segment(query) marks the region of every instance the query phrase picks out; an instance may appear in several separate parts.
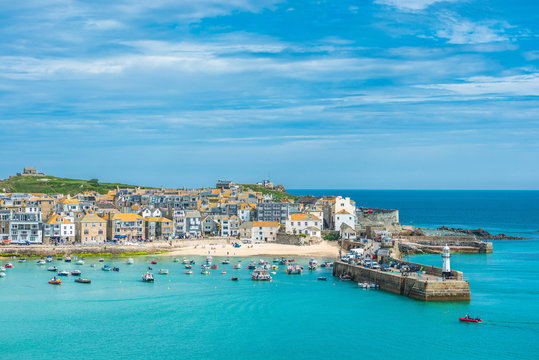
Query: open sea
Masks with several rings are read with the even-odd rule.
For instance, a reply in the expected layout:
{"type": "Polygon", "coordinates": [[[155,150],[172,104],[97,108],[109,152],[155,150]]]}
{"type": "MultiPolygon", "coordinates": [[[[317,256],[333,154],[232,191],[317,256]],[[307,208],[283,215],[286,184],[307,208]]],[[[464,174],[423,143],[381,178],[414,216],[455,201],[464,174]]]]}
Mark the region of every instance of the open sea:
{"type": "MultiPolygon", "coordinates": [[[[184,275],[184,264],[173,262],[172,257],[159,257],[157,266],[148,264],[154,257],[135,257],[135,265],[125,265],[125,258],[107,258],[105,263],[120,266],[120,272],[102,272],[96,258],[85,258],[85,265],[57,262],[53,264],[64,270],[80,269],[93,284],[75,284],[72,277],[63,278],[61,287],[47,284],[52,274],[45,269],[50,265],[38,266],[35,259],[22,263],[3,258],[1,263],[13,262],[14,268],[6,270],[7,276],[0,279],[0,355],[5,359],[281,359],[539,359],[539,198],[539,191],[413,191],[293,190],[297,194],[350,196],[361,206],[399,209],[402,223],[428,227],[446,226],[469,228],[482,227],[490,232],[524,236],[529,239],[518,241],[495,241],[493,254],[452,255],[451,267],[462,272],[471,285],[472,298],[469,303],[426,303],[379,291],[359,289],[355,284],[332,279],[330,270],[305,271],[302,276],[288,276],[280,269],[271,283],[252,282],[246,265],[253,259],[231,259],[231,265],[222,265],[207,276],[200,274],[201,258],[195,258],[194,275],[184,275]],[[153,284],[140,282],[141,274],[151,265],[157,281],[153,284]],[[467,314],[484,318],[483,324],[459,323],[458,317],[467,314]],[[169,268],[170,275],[156,275],[159,268],[169,268]],[[241,260],[244,267],[233,271],[232,264],[241,260]],[[328,281],[317,281],[318,276],[328,276],[328,281]],[[230,281],[230,276],[239,276],[239,282],[230,281]]],[[[441,266],[439,254],[409,257],[414,261],[441,266]]],[[[296,259],[306,265],[309,259],[296,259]]],[[[222,258],[214,258],[219,265],[222,258]]]]}

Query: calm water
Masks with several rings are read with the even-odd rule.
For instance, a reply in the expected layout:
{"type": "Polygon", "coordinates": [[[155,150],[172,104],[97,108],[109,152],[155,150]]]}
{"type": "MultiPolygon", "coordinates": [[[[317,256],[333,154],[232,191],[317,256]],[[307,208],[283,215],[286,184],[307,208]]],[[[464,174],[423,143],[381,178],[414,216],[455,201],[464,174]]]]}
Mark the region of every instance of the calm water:
{"type": "MultiPolygon", "coordinates": [[[[199,274],[200,258],[196,258],[195,273],[189,276],[183,274],[183,263],[172,263],[172,258],[160,258],[154,269],[169,268],[170,275],[156,275],[156,283],[148,284],[138,281],[152,258],[138,257],[131,266],[123,264],[124,259],[107,259],[107,263],[121,266],[121,272],[104,272],[88,265],[96,259],[87,259],[85,265],[56,263],[62,269],[81,268],[84,276],[94,280],[90,285],[74,283],[72,278],[65,278],[62,286],[47,285],[51,273],[36,265],[34,260],[7,270],[7,277],[0,279],[0,325],[3,330],[0,347],[3,358],[12,359],[54,358],[115,359],[151,358],[228,359],[336,358],[401,359],[537,359],[539,347],[539,241],[531,230],[538,227],[537,192],[524,197],[515,192],[516,205],[511,202],[511,194],[503,193],[500,200],[511,214],[507,229],[488,218],[500,218],[495,212],[496,195],[482,207],[476,203],[478,194],[471,194],[470,201],[444,201],[452,197],[441,193],[439,201],[429,200],[427,205],[415,195],[403,192],[387,196],[380,192],[380,204],[375,203],[376,194],[371,192],[370,197],[354,198],[360,205],[396,207],[398,203],[407,204],[402,221],[413,221],[424,225],[455,224],[470,227],[481,225],[488,229],[499,228],[506,232],[527,233],[536,238],[528,240],[495,242],[493,255],[453,255],[452,268],[464,271],[471,284],[472,298],[471,303],[425,303],[378,291],[358,289],[355,285],[333,280],[327,270],[307,271],[301,276],[287,276],[280,269],[271,283],[256,283],[249,280],[248,259],[243,259],[244,270],[233,270],[231,265],[224,265],[227,275],[214,270],[208,277],[199,274]],[[485,324],[459,324],[458,317],[466,313],[483,317],[485,324]],[[514,209],[526,209],[528,221],[525,225],[514,209]],[[462,215],[472,212],[478,216],[460,218],[448,209],[459,210],[462,215]],[[414,215],[413,206],[404,199],[415,199],[419,215],[414,215]],[[317,276],[328,276],[328,282],[316,281],[317,276]],[[228,279],[236,273],[241,281],[233,282],[228,279]]],[[[440,256],[415,256],[413,260],[440,265],[440,256]]]]}

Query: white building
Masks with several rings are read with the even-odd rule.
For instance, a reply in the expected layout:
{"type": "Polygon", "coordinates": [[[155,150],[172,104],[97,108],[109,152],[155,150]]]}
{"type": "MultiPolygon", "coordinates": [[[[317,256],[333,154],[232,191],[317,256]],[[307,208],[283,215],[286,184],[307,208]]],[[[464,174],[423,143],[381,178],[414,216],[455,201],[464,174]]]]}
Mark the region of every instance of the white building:
{"type": "Polygon", "coordinates": [[[38,244],[42,243],[43,239],[42,224],[41,213],[27,212],[15,212],[11,214],[10,227],[10,233],[9,237],[12,243],[22,243],[20,244],[29,243],[38,244]]]}
{"type": "Polygon", "coordinates": [[[339,211],[339,212],[335,214],[335,225],[334,230],[339,231],[340,231],[342,223],[343,224],[345,224],[349,226],[353,229],[354,229],[357,221],[357,216],[356,218],[355,212],[351,213],[343,209],[339,211]]]}
{"type": "Polygon", "coordinates": [[[321,237],[321,228],[322,220],[314,214],[308,213],[294,213],[289,216],[289,218],[285,223],[285,231],[290,234],[304,234],[310,236],[321,237]]]}

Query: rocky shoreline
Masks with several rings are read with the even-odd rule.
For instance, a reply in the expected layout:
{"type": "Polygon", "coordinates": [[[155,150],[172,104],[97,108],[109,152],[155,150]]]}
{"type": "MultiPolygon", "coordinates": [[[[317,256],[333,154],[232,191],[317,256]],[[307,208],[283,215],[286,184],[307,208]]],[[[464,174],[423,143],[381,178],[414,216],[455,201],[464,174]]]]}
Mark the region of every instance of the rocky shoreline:
{"type": "Polygon", "coordinates": [[[445,231],[450,231],[452,232],[475,236],[478,240],[520,240],[525,239],[524,237],[510,236],[504,234],[500,234],[494,235],[481,228],[475,229],[449,228],[451,227],[442,226],[436,230],[445,231]]]}

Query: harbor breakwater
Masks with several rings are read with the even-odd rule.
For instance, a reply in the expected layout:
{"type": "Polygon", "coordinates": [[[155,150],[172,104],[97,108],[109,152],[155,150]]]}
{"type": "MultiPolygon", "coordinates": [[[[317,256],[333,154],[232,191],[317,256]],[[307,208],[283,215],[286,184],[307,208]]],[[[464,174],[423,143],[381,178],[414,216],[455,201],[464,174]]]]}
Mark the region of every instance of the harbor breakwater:
{"type": "Polygon", "coordinates": [[[354,282],[366,282],[378,284],[381,290],[423,301],[469,301],[471,296],[469,283],[463,280],[462,272],[452,271],[451,275],[453,279],[440,281],[441,269],[435,267],[419,265],[423,267],[424,274],[412,274],[405,276],[400,273],[390,272],[385,272],[346,263],[338,261],[334,263],[333,272],[333,276],[339,276],[346,273],[350,273],[354,282]]]}

